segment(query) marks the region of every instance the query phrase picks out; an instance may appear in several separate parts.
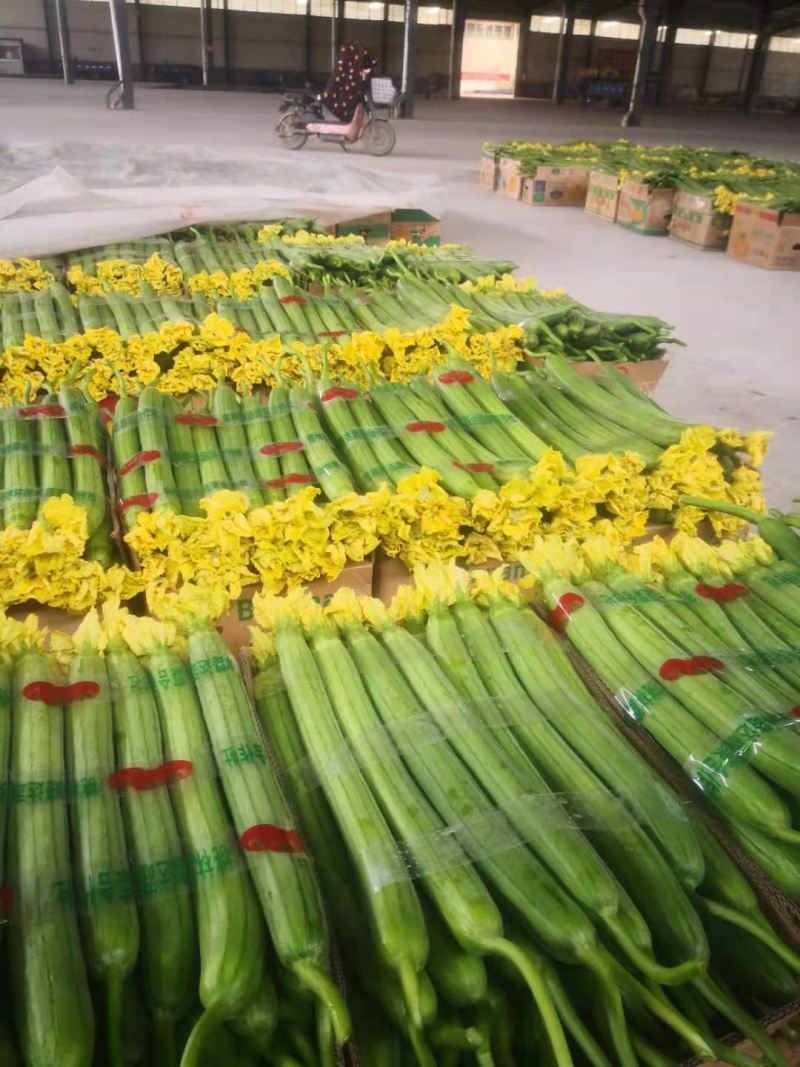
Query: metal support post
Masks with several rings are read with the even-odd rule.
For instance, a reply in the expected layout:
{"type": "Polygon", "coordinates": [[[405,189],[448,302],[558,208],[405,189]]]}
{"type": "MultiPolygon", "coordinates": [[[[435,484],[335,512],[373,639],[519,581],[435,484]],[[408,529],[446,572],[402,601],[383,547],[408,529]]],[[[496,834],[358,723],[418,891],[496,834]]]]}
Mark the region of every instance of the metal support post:
{"type": "Polygon", "coordinates": [[[69,24],[66,4],[66,0],[56,0],[56,9],[57,25],[63,77],[65,84],[69,85],[74,83],[73,63],[72,65],[69,24]]]}
{"type": "Polygon", "coordinates": [[[310,0],[306,0],[305,23],[305,71],[307,83],[312,80],[313,64],[313,47],[311,7],[310,0]]]}
{"type": "Polygon", "coordinates": [[[769,0],[762,0],[759,12],[758,26],[744,97],[744,107],[751,112],[756,112],[758,105],[758,101],[769,52],[770,36],[770,19],[772,6],[769,0]]]}
{"type": "Polygon", "coordinates": [[[407,119],[414,117],[416,70],[416,36],[418,12],[418,0],[405,0],[404,25],[404,43],[402,77],[402,91],[404,95],[402,106],[402,117],[407,119]]]}
{"type": "Polygon", "coordinates": [[[143,40],[142,21],[141,0],[135,0],[135,11],[136,33],[138,51],[139,73],[140,80],[145,80],[145,56],[143,40]]]}
{"type": "Polygon", "coordinates": [[[336,25],[335,29],[336,43],[337,52],[345,40],[345,0],[336,0],[336,25]]]}
{"type": "Polygon", "coordinates": [[[232,81],[231,74],[232,69],[231,60],[231,38],[229,30],[229,11],[228,0],[223,0],[222,9],[222,19],[224,50],[224,73],[225,83],[228,84],[232,81]]]}
{"type": "Polygon", "coordinates": [[[121,108],[127,110],[134,108],[134,92],[131,62],[130,39],[125,0],[109,0],[114,46],[121,92],[119,99],[121,108]]]}
{"type": "Polygon", "coordinates": [[[700,87],[700,98],[704,99],[708,91],[708,84],[713,60],[714,48],[716,41],[717,34],[714,30],[710,35],[704,59],[700,87]]]}
{"type": "Polygon", "coordinates": [[[561,15],[561,28],[559,36],[556,69],[552,99],[555,104],[563,104],[565,99],[568,70],[575,21],[574,12],[574,5],[567,0],[563,1],[561,15]]]}
{"type": "Polygon", "coordinates": [[[210,84],[213,67],[213,32],[210,0],[200,0],[200,25],[201,47],[202,83],[205,88],[210,84]]]}
{"type": "Polygon", "coordinates": [[[672,10],[670,11],[665,32],[665,37],[662,43],[655,92],[655,98],[654,103],[658,106],[663,106],[668,89],[672,63],[673,53],[678,25],[672,10]]]}
{"type": "Polygon", "coordinates": [[[386,76],[390,76],[389,65],[389,4],[386,0],[383,4],[383,15],[381,31],[381,46],[380,69],[382,74],[386,76]]]}
{"type": "Polygon", "coordinates": [[[621,123],[623,127],[641,126],[641,112],[661,14],[661,4],[650,0],[637,0],[638,10],[642,25],[639,40],[639,45],[629,106],[628,110],[621,123]]]}
{"type": "Polygon", "coordinates": [[[453,0],[450,44],[449,67],[448,99],[455,100],[460,99],[460,89],[463,49],[466,20],[466,0],[453,0]]]}

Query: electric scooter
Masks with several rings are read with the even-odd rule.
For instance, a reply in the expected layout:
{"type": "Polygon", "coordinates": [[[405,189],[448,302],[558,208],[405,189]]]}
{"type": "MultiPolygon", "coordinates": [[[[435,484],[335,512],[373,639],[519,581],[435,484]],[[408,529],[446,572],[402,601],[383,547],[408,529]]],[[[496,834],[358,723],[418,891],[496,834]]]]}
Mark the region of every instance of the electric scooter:
{"type": "Polygon", "coordinates": [[[389,78],[373,78],[369,68],[360,72],[364,83],[364,101],[358,104],[349,124],[326,119],[323,108],[322,95],[307,92],[286,94],[280,110],[285,114],[274,131],[286,148],[299,151],[312,135],[325,142],[338,143],[345,152],[360,140],[369,154],[379,156],[389,155],[395,146],[397,134],[387,119],[376,117],[375,107],[387,107],[391,110],[397,106],[401,98],[389,78]]]}

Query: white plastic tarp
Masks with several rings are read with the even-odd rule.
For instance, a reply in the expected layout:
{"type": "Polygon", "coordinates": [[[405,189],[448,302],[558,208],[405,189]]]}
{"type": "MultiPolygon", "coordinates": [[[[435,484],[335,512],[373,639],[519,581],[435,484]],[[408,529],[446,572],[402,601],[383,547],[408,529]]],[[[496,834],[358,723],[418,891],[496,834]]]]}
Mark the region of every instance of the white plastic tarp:
{"type": "Polygon", "coordinates": [[[423,174],[409,176],[365,167],[338,154],[316,153],[305,158],[296,153],[233,153],[201,148],[117,144],[97,145],[67,143],[63,144],[0,145],[0,258],[37,257],[153,235],[203,222],[230,222],[296,216],[315,216],[325,225],[397,208],[418,208],[440,218],[444,208],[443,187],[435,176],[423,174]]]}

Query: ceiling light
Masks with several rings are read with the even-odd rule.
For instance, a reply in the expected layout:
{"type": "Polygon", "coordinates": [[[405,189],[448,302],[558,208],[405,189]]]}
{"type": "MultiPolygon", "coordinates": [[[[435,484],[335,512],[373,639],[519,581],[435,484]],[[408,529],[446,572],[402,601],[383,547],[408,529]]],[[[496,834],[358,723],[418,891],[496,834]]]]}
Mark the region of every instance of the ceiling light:
{"type": "Polygon", "coordinates": [[[614,27],[619,25],[620,24],[616,21],[608,21],[603,23],[603,25],[610,27],[614,27]]]}
{"type": "Polygon", "coordinates": [[[558,16],[548,16],[550,17],[545,17],[543,21],[550,23],[560,21],[560,17],[558,16]]]}

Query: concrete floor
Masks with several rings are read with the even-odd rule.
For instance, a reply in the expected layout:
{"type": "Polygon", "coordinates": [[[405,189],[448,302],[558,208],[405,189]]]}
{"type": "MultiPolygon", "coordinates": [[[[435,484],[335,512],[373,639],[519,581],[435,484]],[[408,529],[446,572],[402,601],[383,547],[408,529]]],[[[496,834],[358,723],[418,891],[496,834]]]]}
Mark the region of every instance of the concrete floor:
{"type": "MultiPolygon", "coordinates": [[[[765,469],[768,503],[785,509],[800,491],[800,346],[798,342],[800,275],[790,272],[770,272],[736,263],[721,253],[695,251],[672,240],[633,235],[575,209],[536,209],[495,196],[477,186],[477,161],[482,142],[515,138],[532,140],[609,139],[619,136],[619,113],[523,101],[472,101],[420,101],[414,122],[397,122],[398,142],[394,155],[378,160],[354,151],[353,162],[383,175],[395,174],[445,182],[447,197],[442,232],[446,240],[467,242],[486,255],[516,260],[522,275],[534,275],[547,287],[562,285],[575,297],[600,309],[660,315],[689,347],[674,350],[657,398],[670,412],[683,418],[723,426],[776,431],[765,469]]],[[[4,79],[0,84],[0,150],[2,143],[80,141],[97,145],[118,142],[145,143],[168,152],[171,145],[196,144],[222,150],[256,152],[271,161],[285,156],[289,168],[298,156],[285,152],[272,136],[280,99],[263,94],[169,90],[137,86],[137,110],[111,113],[104,108],[104,83],[81,83],[68,89],[57,82],[4,79]]],[[[668,111],[646,117],[646,126],[630,133],[632,140],[651,144],[684,142],[786,157],[800,155],[800,119],[783,117],[668,111]]],[[[304,163],[317,162],[320,174],[344,157],[335,145],[310,144],[300,153],[304,163]]]]}

